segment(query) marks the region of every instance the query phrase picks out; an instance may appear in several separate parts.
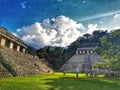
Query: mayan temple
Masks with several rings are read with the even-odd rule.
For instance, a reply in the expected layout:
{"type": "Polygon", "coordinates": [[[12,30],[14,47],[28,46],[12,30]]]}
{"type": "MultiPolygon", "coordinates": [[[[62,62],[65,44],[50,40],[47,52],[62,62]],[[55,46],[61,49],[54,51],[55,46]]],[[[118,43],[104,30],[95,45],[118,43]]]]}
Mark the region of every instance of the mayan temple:
{"type": "Polygon", "coordinates": [[[53,70],[50,68],[48,63],[44,60],[40,59],[36,56],[33,56],[26,53],[26,48],[27,48],[23,41],[21,40],[20,39],[9,32],[5,28],[1,27],[0,28],[0,77],[13,76],[17,76],[28,75],[42,73],[48,72],[52,72],[53,70]]]}
{"type": "Polygon", "coordinates": [[[102,62],[103,60],[94,50],[94,48],[90,48],[88,47],[86,48],[78,48],[76,51],[75,55],[74,55],[62,66],[60,70],[62,71],[69,72],[87,72],[85,73],[89,72],[87,73],[92,72],[100,72],[100,69],[98,69],[94,68],[92,64],[96,61],[102,62]]]}

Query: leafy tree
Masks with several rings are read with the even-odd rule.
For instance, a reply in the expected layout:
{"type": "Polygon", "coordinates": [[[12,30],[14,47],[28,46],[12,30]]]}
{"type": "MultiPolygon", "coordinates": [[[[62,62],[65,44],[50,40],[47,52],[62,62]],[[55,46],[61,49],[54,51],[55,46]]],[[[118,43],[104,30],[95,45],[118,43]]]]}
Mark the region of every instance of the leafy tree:
{"type": "Polygon", "coordinates": [[[41,58],[45,58],[45,60],[49,62],[55,70],[58,70],[60,68],[64,61],[64,53],[63,55],[64,48],[60,47],[53,47],[47,46],[49,47],[40,48],[42,49],[37,50],[36,55],[38,55],[40,59],[41,58]]]}
{"type": "Polygon", "coordinates": [[[91,39],[91,34],[84,34],[83,37],[88,40],[90,37],[91,39]]]}
{"type": "Polygon", "coordinates": [[[67,49],[66,49],[64,53],[65,53],[66,56],[65,61],[67,61],[71,56],[72,58],[72,56],[76,51],[77,48],[88,47],[92,47],[101,46],[101,43],[100,38],[103,36],[107,36],[108,35],[107,31],[98,30],[96,31],[95,31],[91,34],[85,34],[82,36],[81,36],[75,41],[69,45],[67,49]]]}
{"type": "Polygon", "coordinates": [[[30,46],[26,45],[27,47],[26,52],[29,54],[34,55],[36,51],[36,49],[30,46]]]}
{"type": "Polygon", "coordinates": [[[112,70],[120,70],[120,38],[119,40],[120,36],[120,30],[116,30],[112,32],[107,36],[105,36],[101,38],[101,46],[100,47],[96,47],[96,51],[100,54],[102,54],[100,55],[104,58],[104,62],[103,63],[99,64],[97,64],[99,67],[106,68],[112,70]],[[104,64],[104,67],[102,67],[102,65],[100,64],[104,64]]]}
{"type": "Polygon", "coordinates": [[[46,57],[47,54],[45,49],[43,48],[40,49],[36,51],[36,55],[40,57],[38,58],[42,58],[42,59],[46,57]]]}

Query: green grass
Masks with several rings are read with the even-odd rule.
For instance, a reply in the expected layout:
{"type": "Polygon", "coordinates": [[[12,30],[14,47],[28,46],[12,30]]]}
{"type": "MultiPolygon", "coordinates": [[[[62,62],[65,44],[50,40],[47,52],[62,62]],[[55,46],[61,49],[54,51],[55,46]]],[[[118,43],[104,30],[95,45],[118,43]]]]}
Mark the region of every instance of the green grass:
{"type": "MultiPolygon", "coordinates": [[[[28,76],[21,77],[17,77],[1,78],[0,81],[0,90],[120,90],[120,78],[85,78],[85,74],[81,74],[79,75],[79,79],[77,79],[75,78],[75,74],[73,73],[67,73],[64,77],[62,73],[55,73],[53,74],[44,74],[28,76]]],[[[103,76],[98,76],[101,77],[103,76]]]]}

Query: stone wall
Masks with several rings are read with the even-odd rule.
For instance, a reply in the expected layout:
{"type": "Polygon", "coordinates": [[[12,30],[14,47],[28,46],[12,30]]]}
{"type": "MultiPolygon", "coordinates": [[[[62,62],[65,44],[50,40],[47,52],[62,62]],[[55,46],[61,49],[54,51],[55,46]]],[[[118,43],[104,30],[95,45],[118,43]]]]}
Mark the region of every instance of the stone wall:
{"type": "Polygon", "coordinates": [[[24,42],[17,37],[15,36],[11,33],[5,28],[4,27],[0,27],[0,34],[6,37],[15,41],[16,42],[20,42],[18,43],[24,44],[24,42]]]}
{"type": "Polygon", "coordinates": [[[10,73],[5,69],[7,68],[3,68],[5,67],[0,63],[0,77],[5,77],[12,76],[11,73],[10,73]]]}
{"type": "Polygon", "coordinates": [[[0,46],[0,77],[4,77],[5,75],[4,76],[3,71],[7,73],[5,73],[7,77],[8,76],[11,76],[9,75],[16,76],[20,76],[27,75],[36,74],[49,72],[53,72],[53,70],[49,67],[47,62],[44,60],[42,60],[35,56],[32,56],[28,54],[26,54],[19,52],[13,50],[2,46],[0,46]]]}
{"type": "Polygon", "coordinates": [[[16,51],[20,52],[25,53],[27,47],[25,46],[24,42],[17,37],[12,34],[13,33],[7,32],[9,31],[4,28],[0,27],[0,45],[8,48],[13,49],[16,51]]]}
{"type": "Polygon", "coordinates": [[[60,69],[61,71],[70,72],[101,72],[101,70],[99,69],[97,69],[93,67],[93,63],[97,61],[100,62],[104,61],[103,60],[98,54],[92,51],[91,53],[91,51],[89,52],[78,53],[78,52],[69,59],[60,69]]]}

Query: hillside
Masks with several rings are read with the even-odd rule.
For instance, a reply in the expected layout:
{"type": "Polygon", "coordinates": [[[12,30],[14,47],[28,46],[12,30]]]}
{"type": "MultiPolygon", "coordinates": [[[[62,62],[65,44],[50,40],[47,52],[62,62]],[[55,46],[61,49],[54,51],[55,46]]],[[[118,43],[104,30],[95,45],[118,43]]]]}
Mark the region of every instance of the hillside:
{"type": "Polygon", "coordinates": [[[87,34],[87,33],[82,36],[81,36],[75,41],[68,46],[64,48],[62,47],[54,47],[54,49],[51,49],[53,48],[49,46],[47,47],[42,48],[36,51],[35,54],[39,56],[40,58],[44,58],[52,65],[55,70],[59,70],[60,67],[66,62],[68,62],[66,61],[74,55],[72,54],[75,54],[77,48],[88,47],[92,47],[101,46],[101,43],[100,38],[104,36],[107,36],[108,34],[108,32],[106,31],[99,30],[95,31],[91,34],[87,34]]]}

